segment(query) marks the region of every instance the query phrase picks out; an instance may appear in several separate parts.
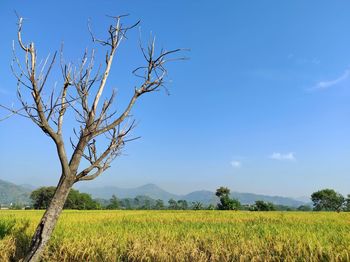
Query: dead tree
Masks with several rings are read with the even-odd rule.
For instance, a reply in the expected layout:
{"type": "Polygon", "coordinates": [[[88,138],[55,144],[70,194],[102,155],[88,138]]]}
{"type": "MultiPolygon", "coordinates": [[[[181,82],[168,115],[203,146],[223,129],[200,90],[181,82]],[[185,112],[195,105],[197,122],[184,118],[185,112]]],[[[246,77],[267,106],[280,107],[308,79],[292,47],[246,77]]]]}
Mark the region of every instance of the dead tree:
{"type": "Polygon", "coordinates": [[[90,54],[86,50],[78,66],[64,63],[62,57],[62,49],[59,53],[61,64],[61,71],[63,78],[61,86],[58,90],[46,88],[47,80],[54,67],[57,56],[57,51],[49,60],[49,56],[39,64],[36,47],[33,42],[26,44],[22,39],[22,32],[23,18],[19,17],[18,22],[18,44],[24,55],[22,63],[15,51],[12,69],[17,81],[17,95],[21,106],[17,110],[11,107],[1,106],[9,111],[10,115],[18,115],[28,118],[44,132],[55,144],[61,167],[61,175],[53,198],[48,208],[44,214],[32,238],[31,245],[24,261],[38,261],[54,229],[70,190],[74,184],[80,181],[93,180],[109,168],[113,159],[119,155],[126,142],[132,140],[128,135],[135,126],[135,122],[130,119],[130,112],[138,98],[144,94],[156,91],[163,87],[167,73],[165,66],[166,62],[174,60],[168,56],[177,53],[180,49],[168,51],[162,50],[156,55],[154,40],[150,41],[146,48],[140,47],[146,64],[135,69],[133,73],[142,79],[134,89],[133,94],[125,109],[118,115],[116,111],[112,111],[115,97],[115,91],[102,102],[104,93],[114,57],[119,46],[126,37],[129,30],[136,27],[140,22],[128,27],[122,24],[123,16],[112,17],[114,23],[109,26],[107,37],[103,39],[97,39],[89,28],[93,42],[107,48],[103,69],[98,69],[94,66],[95,60],[95,53],[93,49],[90,54]],[[73,130],[75,137],[70,139],[73,152],[69,158],[67,154],[63,130],[65,116],[71,117],[74,115],[79,128],[73,130]],[[106,146],[99,154],[97,148],[97,140],[102,138],[106,146]],[[69,109],[73,114],[66,114],[69,109]]]}

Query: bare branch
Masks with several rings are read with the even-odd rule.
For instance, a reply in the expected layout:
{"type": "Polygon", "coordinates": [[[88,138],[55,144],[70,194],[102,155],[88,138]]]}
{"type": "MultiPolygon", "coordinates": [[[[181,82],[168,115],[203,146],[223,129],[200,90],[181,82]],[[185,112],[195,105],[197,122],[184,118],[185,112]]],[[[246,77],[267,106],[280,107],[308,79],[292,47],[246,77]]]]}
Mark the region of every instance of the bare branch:
{"type": "Polygon", "coordinates": [[[43,91],[48,82],[49,77],[54,68],[57,52],[55,52],[51,59],[49,55],[38,64],[37,53],[34,43],[25,44],[22,37],[23,17],[18,17],[17,41],[24,54],[23,62],[18,58],[13,46],[13,62],[11,66],[14,75],[17,80],[17,96],[21,106],[18,110],[12,107],[0,106],[9,112],[5,119],[13,115],[19,115],[30,119],[55,142],[62,167],[62,173],[75,178],[75,181],[90,180],[98,176],[109,167],[111,162],[120,152],[126,142],[130,142],[137,138],[126,139],[127,134],[135,127],[135,122],[128,124],[131,115],[131,111],[137,100],[141,95],[159,90],[164,85],[167,74],[165,64],[170,61],[184,59],[169,57],[183,49],[176,49],[168,51],[162,50],[156,56],[155,37],[151,40],[145,49],[140,43],[140,48],[146,64],[135,69],[132,74],[142,79],[141,84],[136,88],[126,108],[118,116],[116,111],[111,110],[117,93],[113,90],[110,96],[101,103],[116,52],[121,42],[126,38],[129,30],[139,25],[140,20],[130,26],[124,26],[122,20],[126,15],[120,16],[110,16],[114,21],[107,30],[107,36],[103,39],[98,38],[93,34],[90,21],[88,23],[88,30],[93,41],[107,47],[104,67],[100,74],[101,66],[95,68],[95,49],[90,52],[86,50],[77,66],[63,62],[63,43],[60,52],[60,67],[63,79],[57,91],[54,86],[46,95],[43,91]],[[72,110],[75,115],[76,121],[80,126],[80,133],[73,130],[76,137],[76,143],[71,138],[71,144],[74,151],[69,162],[67,158],[62,133],[65,115],[68,109],[72,110]],[[103,134],[110,142],[108,147],[98,156],[97,152],[97,145],[96,138],[103,134]],[[77,170],[83,157],[91,164],[78,174],[77,170]],[[26,87],[22,91],[21,86],[26,87]]]}
{"type": "Polygon", "coordinates": [[[122,147],[126,144],[124,143],[132,141],[138,138],[126,139],[126,138],[130,131],[135,128],[135,121],[131,121],[133,122],[121,131],[118,126],[118,131],[115,127],[110,134],[110,143],[106,150],[98,157],[96,155],[96,149],[95,142],[94,138],[88,148],[89,156],[85,155],[83,156],[92,164],[86,168],[77,175],[76,181],[88,180],[92,180],[98,176],[104,171],[110,167],[110,164],[113,160],[116,157],[120,154],[122,147]],[[95,169],[98,169],[95,173],[91,175],[88,174],[95,169]]]}
{"type": "Polygon", "coordinates": [[[17,30],[18,41],[20,46],[25,52],[29,52],[30,49],[23,44],[22,39],[21,31],[22,31],[23,18],[22,17],[18,17],[18,32],[17,30]]]}
{"type": "Polygon", "coordinates": [[[134,95],[132,97],[128,105],[122,114],[116,119],[113,122],[102,128],[97,130],[93,135],[95,137],[110,130],[114,128],[122,122],[129,116],[130,112],[136,101],[142,94],[155,91],[164,84],[164,79],[167,73],[166,69],[163,67],[166,62],[165,58],[169,55],[176,53],[184,49],[177,49],[169,51],[162,51],[158,57],[154,58],[155,48],[155,39],[149,44],[147,57],[143,49],[141,49],[144,56],[146,56],[147,66],[138,67],[132,72],[136,75],[138,71],[142,70],[145,72],[144,76],[139,76],[144,79],[144,81],[139,88],[135,89],[134,95]]]}

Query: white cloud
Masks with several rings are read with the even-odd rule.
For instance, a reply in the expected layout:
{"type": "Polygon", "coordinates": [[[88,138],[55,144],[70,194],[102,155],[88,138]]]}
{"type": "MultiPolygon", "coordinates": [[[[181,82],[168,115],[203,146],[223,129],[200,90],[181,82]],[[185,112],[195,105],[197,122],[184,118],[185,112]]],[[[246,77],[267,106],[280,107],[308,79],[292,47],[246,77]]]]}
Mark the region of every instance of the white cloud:
{"type": "Polygon", "coordinates": [[[344,81],[350,77],[350,69],[346,69],[344,73],[337,78],[332,80],[322,81],[318,82],[315,86],[314,89],[326,89],[336,85],[344,81]]]}
{"type": "Polygon", "coordinates": [[[240,168],[242,165],[240,161],[234,160],[232,161],[231,162],[231,166],[235,168],[240,168]]]}
{"type": "Polygon", "coordinates": [[[269,156],[271,159],[278,160],[285,160],[292,161],[296,160],[296,159],[293,152],[285,153],[286,154],[275,152],[273,153],[269,156]]]}

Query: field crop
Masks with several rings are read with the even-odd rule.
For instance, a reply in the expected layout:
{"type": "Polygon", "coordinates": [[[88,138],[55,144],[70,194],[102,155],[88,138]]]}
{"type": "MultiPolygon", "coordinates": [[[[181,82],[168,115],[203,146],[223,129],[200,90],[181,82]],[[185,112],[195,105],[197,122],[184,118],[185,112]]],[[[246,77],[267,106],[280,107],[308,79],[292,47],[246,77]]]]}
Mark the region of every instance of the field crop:
{"type": "MultiPolygon", "coordinates": [[[[43,261],[350,261],[350,213],[284,212],[187,211],[64,211],[47,248],[44,254],[43,261]]],[[[32,233],[42,214],[42,211],[0,211],[0,261],[18,260],[26,250],[32,233]]]]}

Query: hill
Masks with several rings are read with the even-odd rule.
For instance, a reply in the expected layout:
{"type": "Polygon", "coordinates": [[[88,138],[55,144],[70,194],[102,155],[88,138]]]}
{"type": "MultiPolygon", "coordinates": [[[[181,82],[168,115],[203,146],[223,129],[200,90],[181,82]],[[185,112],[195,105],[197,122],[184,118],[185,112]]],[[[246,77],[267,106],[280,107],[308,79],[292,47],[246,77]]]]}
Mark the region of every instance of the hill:
{"type": "MultiPolygon", "coordinates": [[[[154,199],[161,199],[165,202],[172,198],[176,200],[183,199],[189,202],[199,201],[206,205],[211,204],[216,204],[218,200],[214,192],[208,191],[207,190],[195,191],[185,195],[179,195],[167,192],[156,185],[152,184],[148,184],[146,185],[134,188],[122,188],[110,186],[108,187],[100,187],[96,188],[80,187],[79,191],[91,194],[94,198],[98,198],[109,199],[113,194],[120,198],[133,198],[141,195],[150,197],[154,199]]],[[[249,193],[232,192],[231,197],[238,199],[242,204],[253,204],[257,200],[261,200],[271,202],[277,205],[284,205],[288,206],[295,207],[305,204],[305,202],[297,200],[292,198],[277,196],[272,196],[249,193]]]]}
{"type": "Polygon", "coordinates": [[[110,199],[112,195],[115,195],[119,198],[133,198],[137,196],[147,196],[154,199],[162,199],[163,201],[167,201],[172,198],[178,199],[178,195],[170,193],[164,190],[153,184],[147,184],[142,186],[134,188],[122,188],[110,186],[106,187],[98,187],[94,188],[86,187],[79,187],[79,191],[91,194],[95,198],[110,199]]]}
{"type": "Polygon", "coordinates": [[[305,204],[306,203],[292,198],[277,196],[271,196],[258,194],[234,192],[230,195],[234,198],[238,199],[243,204],[254,204],[256,200],[262,200],[266,202],[271,202],[276,205],[281,205],[295,207],[305,204]]]}
{"type": "MultiPolygon", "coordinates": [[[[92,197],[102,199],[110,199],[112,195],[116,195],[119,198],[134,198],[137,196],[146,196],[155,200],[160,199],[166,202],[171,198],[177,200],[182,199],[191,202],[197,201],[207,205],[212,204],[216,204],[218,200],[214,192],[208,191],[207,190],[195,191],[185,195],[174,194],[166,191],[154,184],[147,184],[142,186],[133,188],[121,188],[112,186],[104,187],[78,187],[79,191],[87,193],[92,195],[92,197]]],[[[4,204],[17,203],[26,204],[30,202],[29,196],[31,191],[36,187],[25,185],[20,186],[6,181],[0,180],[0,204],[4,204]]],[[[231,192],[231,197],[238,199],[243,204],[252,204],[257,200],[261,200],[274,203],[274,204],[295,207],[305,204],[306,202],[291,198],[278,196],[272,196],[249,193],[231,192]]]]}
{"type": "Polygon", "coordinates": [[[0,180],[0,204],[5,204],[7,205],[11,203],[23,204],[27,204],[30,203],[29,195],[30,195],[31,190],[25,187],[19,186],[9,182],[2,180],[0,180]]]}

